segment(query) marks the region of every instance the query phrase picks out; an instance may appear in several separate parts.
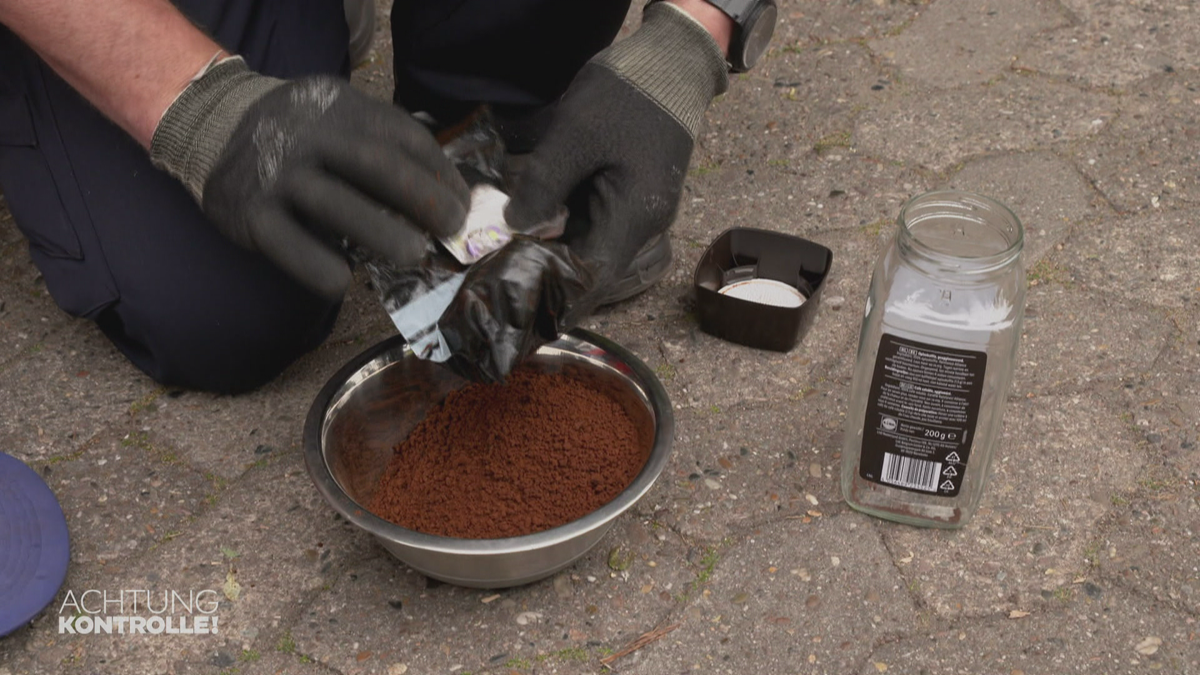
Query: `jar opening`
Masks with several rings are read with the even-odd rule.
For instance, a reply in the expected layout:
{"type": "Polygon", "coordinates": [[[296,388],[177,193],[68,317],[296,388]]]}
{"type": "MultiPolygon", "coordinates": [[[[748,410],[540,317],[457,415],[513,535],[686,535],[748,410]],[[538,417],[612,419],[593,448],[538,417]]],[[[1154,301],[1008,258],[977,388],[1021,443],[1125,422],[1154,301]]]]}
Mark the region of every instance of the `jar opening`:
{"type": "Polygon", "coordinates": [[[1023,228],[1019,219],[1004,205],[988,197],[961,191],[947,190],[926,193],[913,198],[902,208],[898,220],[901,244],[928,257],[956,260],[975,266],[990,266],[994,264],[1003,264],[1019,255],[1023,246],[1023,228]]]}

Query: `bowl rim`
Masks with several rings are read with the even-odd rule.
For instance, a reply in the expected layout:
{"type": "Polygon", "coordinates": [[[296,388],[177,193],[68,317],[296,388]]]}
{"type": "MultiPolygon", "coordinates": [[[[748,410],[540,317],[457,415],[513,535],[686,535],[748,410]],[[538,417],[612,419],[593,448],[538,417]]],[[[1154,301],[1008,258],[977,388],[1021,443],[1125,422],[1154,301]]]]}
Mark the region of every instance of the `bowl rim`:
{"type": "Polygon", "coordinates": [[[411,353],[404,338],[396,335],[369,347],[342,366],[323,386],[310,407],[303,429],[303,449],[308,472],[318,491],[329,505],[344,518],[366,532],[394,543],[432,553],[450,553],[469,556],[489,556],[540,550],[581,537],[606,526],[644,497],[656,481],[667,463],[674,437],[674,421],[673,410],[665,389],[653,371],[630,351],[609,339],[581,328],[574,328],[538,349],[553,348],[560,342],[588,343],[614,356],[632,371],[633,383],[643,391],[656,422],[653,443],[646,463],[628,486],[614,498],[595,511],[562,525],[526,535],[495,539],[464,539],[428,534],[401,527],[372,513],[349,496],[334,478],[325,460],[322,443],[325,416],[337,394],[351,378],[369,363],[390,352],[411,353]]]}

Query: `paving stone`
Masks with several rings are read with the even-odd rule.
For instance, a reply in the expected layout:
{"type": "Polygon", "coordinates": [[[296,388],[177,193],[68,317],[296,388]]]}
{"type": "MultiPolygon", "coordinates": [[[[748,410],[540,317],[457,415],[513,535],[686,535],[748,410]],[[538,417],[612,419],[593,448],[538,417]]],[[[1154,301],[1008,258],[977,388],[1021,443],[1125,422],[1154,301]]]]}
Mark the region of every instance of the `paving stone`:
{"type": "Polygon", "coordinates": [[[1031,45],[1037,34],[1067,24],[1067,17],[1058,3],[1045,0],[993,0],[973,3],[935,2],[925,9],[899,34],[874,40],[869,43],[872,49],[897,66],[901,76],[935,87],[950,88],[967,84],[982,84],[1007,71],[1013,58],[1031,45]]]}
{"type": "Polygon", "coordinates": [[[856,0],[833,2],[821,0],[786,0],[780,3],[779,21],[772,41],[773,49],[786,49],[790,47],[873,38],[899,32],[906,27],[930,0],[918,0],[914,2],[893,2],[889,0],[873,0],[869,2],[860,2],[856,0]]]}
{"type": "MultiPolygon", "coordinates": [[[[784,232],[825,244],[824,237],[841,230],[858,230],[867,235],[875,235],[891,226],[907,198],[932,188],[932,184],[913,171],[858,154],[854,148],[842,147],[818,155],[809,148],[793,147],[794,158],[790,159],[759,158],[722,164],[710,174],[702,173],[703,164],[695,163],[672,234],[680,254],[694,248],[696,259],[720,233],[732,227],[750,227],[784,232]]],[[[699,155],[694,162],[713,161],[699,155]]]]}
{"type": "Polygon", "coordinates": [[[1200,205],[1200,181],[1196,180],[1198,161],[1196,151],[1197,89],[1200,85],[1200,75],[1196,71],[1162,74],[1117,98],[1118,114],[1101,134],[1071,150],[1076,164],[1100,192],[1121,212],[1149,212],[1200,205]]]}
{"type": "MultiPolygon", "coordinates": [[[[120,675],[144,673],[216,672],[211,656],[220,651],[236,655],[237,651],[220,633],[199,635],[135,634],[120,635],[114,624],[111,636],[103,632],[71,635],[59,626],[60,613],[69,620],[75,615],[75,603],[81,603],[96,617],[139,616],[147,618],[153,615],[144,608],[144,594],[138,593],[138,610],[133,611],[132,587],[112,583],[113,573],[96,575],[97,567],[71,566],[63,588],[49,607],[34,620],[32,627],[5,638],[0,644],[0,667],[9,667],[14,675],[34,675],[76,672],[100,672],[120,675]],[[100,609],[104,599],[96,593],[81,599],[83,592],[93,589],[99,591],[108,590],[107,611],[100,609]],[[203,666],[199,672],[191,668],[193,664],[203,666]],[[124,606],[119,592],[125,588],[124,606]],[[68,600],[67,591],[74,593],[68,600]]],[[[163,599],[161,588],[152,588],[143,582],[137,590],[156,592],[155,606],[163,602],[164,616],[199,616],[203,613],[194,609],[190,615],[180,604],[174,614],[163,599]]],[[[187,589],[182,589],[181,598],[191,598],[187,589]]],[[[206,608],[209,596],[200,596],[206,608]]]]}
{"type": "Polygon", "coordinates": [[[1122,403],[1127,409],[1126,418],[1143,442],[1151,448],[1153,454],[1167,471],[1176,473],[1181,478],[1195,479],[1200,467],[1200,454],[1197,443],[1200,439],[1200,341],[1194,336],[1200,325],[1194,325],[1190,335],[1174,340],[1160,355],[1157,361],[1162,370],[1142,372],[1124,382],[1120,390],[1122,403]]]}
{"type": "Polygon", "coordinates": [[[291,366],[277,379],[256,391],[237,396],[161,389],[140,405],[133,421],[134,428],[145,434],[149,443],[172,448],[188,464],[202,473],[226,481],[233,480],[265,456],[298,452],[301,445],[303,424],[315,396],[333,374],[354,356],[371,346],[353,341],[330,343],[306,355],[291,366]]]}
{"type": "Polygon", "coordinates": [[[178,456],[165,449],[153,447],[138,432],[123,432],[118,427],[107,431],[62,461],[50,461],[34,466],[55,494],[66,516],[71,539],[71,565],[77,567],[101,566],[141,554],[184,530],[216,495],[217,489],[211,482],[182,463],[178,456]]]}
{"type": "Polygon", "coordinates": [[[791,352],[784,353],[755,349],[729,343],[699,331],[692,341],[687,334],[678,340],[663,340],[661,351],[664,356],[659,367],[660,377],[670,380],[670,396],[678,409],[698,409],[719,414],[721,410],[744,405],[776,403],[800,397],[816,384],[813,361],[803,343],[791,352]]]}
{"type": "Polygon", "coordinates": [[[30,631],[26,631],[23,637],[21,633],[8,635],[0,645],[0,668],[5,668],[14,675],[48,675],[60,673],[74,663],[75,650],[61,645],[57,640],[35,636],[30,631]]]}
{"type": "Polygon", "coordinates": [[[49,295],[41,275],[30,259],[27,242],[13,220],[6,202],[0,193],[0,372],[8,368],[9,362],[45,343],[50,335],[72,324],[73,320],[60,310],[49,295]]]}
{"type": "Polygon", "coordinates": [[[714,161],[721,164],[750,164],[756,159],[762,164],[781,165],[817,148],[822,152],[832,152],[847,145],[844,137],[857,110],[881,97],[880,90],[872,89],[890,81],[887,73],[872,60],[869,50],[857,43],[843,42],[775,50],[750,72],[731,77],[729,91],[715,101],[708,111],[702,146],[707,160],[699,167],[702,172],[710,172],[714,161]]]}
{"type": "MultiPolygon", "coordinates": [[[[822,385],[824,356],[845,353],[845,336],[851,329],[857,332],[857,324],[850,328],[845,315],[858,319],[852,312],[839,312],[820,307],[812,328],[801,342],[789,352],[760,350],[728,342],[699,330],[698,324],[690,321],[664,330],[665,334],[654,352],[643,349],[644,360],[664,384],[673,403],[680,409],[700,409],[718,411],[744,405],[777,403],[795,399],[822,385]]],[[[610,332],[615,339],[636,326],[637,316],[628,318],[628,324],[612,325],[610,332]]]]}
{"type": "Polygon", "coordinates": [[[1027,267],[1032,265],[1065,239],[1072,226],[1107,214],[1106,210],[1087,182],[1070,163],[1049,152],[998,155],[969,161],[948,182],[945,187],[970,191],[989,196],[1007,205],[1021,221],[1025,232],[1024,257],[1027,267]]]}
{"type": "Polygon", "coordinates": [[[393,46],[390,25],[390,16],[391,2],[384,1],[375,3],[376,12],[375,31],[372,44],[362,63],[356,64],[351,76],[351,82],[359,89],[378,99],[388,101],[392,100],[393,81],[391,58],[393,46]]]}
{"type": "Polygon", "coordinates": [[[690,548],[670,531],[628,516],[621,518],[595,548],[569,568],[548,579],[513,589],[467,589],[433,582],[388,556],[349,568],[336,587],[320,595],[291,628],[299,652],[341,673],[386,673],[387,665],[402,662],[413,672],[451,672],[456,669],[474,672],[491,668],[569,672],[595,672],[599,658],[636,637],[647,624],[669,614],[687,594],[702,568],[703,550],[690,548]]]}
{"type": "Polygon", "coordinates": [[[1137,488],[1124,495],[1116,495],[1116,511],[1103,524],[1104,533],[1091,546],[1097,574],[1095,582],[1102,590],[1117,587],[1132,589],[1156,600],[1156,604],[1170,606],[1200,617],[1200,567],[1197,562],[1200,551],[1200,492],[1195,474],[1187,478],[1148,471],[1139,481],[1137,488]]]}
{"type": "Polygon", "coordinates": [[[843,508],[837,480],[842,432],[842,417],[838,413],[844,402],[826,390],[785,403],[745,405],[716,413],[702,410],[686,411],[677,417],[675,449],[658,485],[639,506],[639,511],[652,513],[654,518],[693,539],[717,543],[745,529],[768,521],[784,519],[803,519],[805,524],[836,513],[843,508]],[[814,476],[811,467],[814,463],[820,466],[820,476],[814,476]]]}
{"type": "MultiPolygon", "coordinates": [[[[17,673],[34,673],[37,666],[32,654],[36,648],[27,645],[39,637],[36,633],[36,629],[21,628],[0,640],[0,664],[0,668],[8,668],[10,674],[17,673]]],[[[43,669],[39,672],[51,672],[47,669],[43,669]]]]}
{"type": "MultiPolygon", "coordinates": [[[[62,330],[73,321],[53,303],[40,274],[30,261],[26,241],[18,236],[14,241],[11,236],[0,236],[0,371],[6,369],[11,361],[47,340],[52,333],[62,330]]],[[[16,231],[15,225],[4,220],[7,213],[0,214],[0,235],[16,231]]]]}
{"type": "MultiPolygon", "coordinates": [[[[794,400],[818,390],[828,390],[837,379],[851,374],[870,273],[876,257],[894,228],[876,227],[836,231],[806,236],[833,250],[833,266],[822,294],[822,303],[807,334],[788,352],[773,352],[731,343],[701,331],[693,310],[694,294],[689,272],[687,281],[673,280],[633,301],[596,314],[583,324],[607,335],[633,351],[657,373],[673,403],[681,410],[722,411],[794,400]]],[[[675,266],[693,270],[700,257],[688,249],[676,256],[675,266]]]]}
{"type": "Polygon", "coordinates": [[[1064,0],[1063,5],[1073,18],[1070,24],[1038,35],[1015,59],[1014,67],[1028,69],[1051,76],[1067,78],[1093,88],[1128,87],[1164,71],[1171,72],[1200,66],[1200,40],[1193,29],[1197,19],[1197,7],[1192,3],[1183,3],[1170,0],[1151,0],[1132,4],[1116,0],[1064,0]]]}
{"type": "Polygon", "coordinates": [[[0,192],[0,244],[7,245],[25,241],[13,218],[4,195],[0,192]]]}
{"type": "Polygon", "coordinates": [[[1151,609],[1135,595],[1108,593],[1094,600],[1074,586],[1071,595],[1053,607],[1032,610],[1029,615],[998,616],[961,627],[954,626],[902,639],[877,648],[854,672],[864,675],[878,675],[882,672],[925,673],[932,675],[971,673],[1110,673],[1114,675],[1150,672],[1196,673],[1200,667],[1200,654],[1195,647],[1197,621],[1174,612],[1151,609]]]}
{"type": "Polygon", "coordinates": [[[871,89],[884,80],[864,49],[852,43],[811,48],[771,60],[762,73],[733,82],[731,92],[712,106],[691,164],[686,190],[674,233],[693,236],[691,223],[706,222],[709,230],[696,238],[702,249],[721,231],[733,226],[763,227],[801,234],[846,227],[873,227],[876,222],[893,219],[907,195],[925,190],[925,178],[909,169],[859,154],[853,143],[854,118],[861,109],[882,95],[871,89]]]}
{"type": "MultiPolygon", "coordinates": [[[[665,281],[634,299],[597,312],[588,322],[661,372],[677,410],[676,453],[658,485],[596,548],[565,573],[524,588],[485,593],[430,583],[332,515],[310,484],[298,455],[299,426],[318,387],[347,359],[393,331],[360,274],[329,344],[262,392],[235,400],[160,389],[127,364],[92,327],[55,310],[0,199],[0,448],[44,468],[68,512],[77,549],[62,593],[92,588],[211,589],[220,594],[221,633],[211,636],[58,636],[56,606],[0,643],[0,675],[371,673],[596,673],[603,659],[656,628],[680,627],[610,664],[614,672],[917,673],[1200,672],[1197,581],[1200,449],[1200,287],[1194,267],[1196,76],[1200,69],[1194,3],[1165,0],[983,0],[780,0],[781,23],[770,55],[710,108],[693,156],[674,236],[676,263],[665,281]],[[850,511],[837,494],[841,426],[870,268],[907,197],[947,184],[983,192],[1009,203],[1029,226],[1030,308],[994,480],[975,523],[953,535],[887,524],[850,511]],[[712,238],[733,225],[780,230],[828,244],[836,254],[823,305],[807,341],[788,354],[760,353],[700,333],[691,296],[693,267],[712,238]],[[238,601],[223,594],[232,570],[238,601]],[[817,393],[789,400],[806,382],[817,393]]],[[[380,40],[354,82],[377,99],[391,96],[389,2],[378,6],[380,40]]],[[[639,24],[641,4],[632,2],[621,36],[639,24]]]]}
{"type": "MultiPolygon", "coordinates": [[[[193,655],[189,653],[188,660],[180,659],[171,664],[173,668],[172,672],[178,675],[205,675],[213,673],[227,673],[231,675],[330,675],[328,669],[297,654],[280,652],[277,645],[274,651],[244,650],[234,644],[193,655]],[[226,663],[232,658],[233,662],[228,665],[216,665],[226,663]]],[[[146,667],[153,667],[156,662],[152,660],[147,660],[146,667]]],[[[385,669],[384,675],[388,675],[385,669]]]]}
{"type": "Polygon", "coordinates": [[[680,625],[677,630],[614,664],[627,672],[848,672],[878,645],[910,630],[919,616],[869,518],[850,512],[803,527],[793,521],[774,524],[749,533],[745,540],[727,549],[720,549],[709,559],[712,572],[693,594],[697,599],[680,615],[669,620],[680,625]]]}
{"type": "Polygon", "coordinates": [[[1140,307],[1163,307],[1191,312],[1194,317],[1200,307],[1200,264],[1195,257],[1200,237],[1193,232],[1193,225],[1200,214],[1200,209],[1189,208],[1182,210],[1144,212],[1125,221],[1118,227],[1078,227],[1059,259],[1077,281],[1096,292],[1118,298],[1140,307]]]}
{"type": "Polygon", "coordinates": [[[887,525],[883,534],[906,579],[930,609],[946,617],[981,616],[1054,604],[1079,578],[1087,578],[1094,528],[1112,507],[1111,496],[1132,486],[1146,457],[1121,418],[1122,407],[1092,394],[1009,401],[991,475],[978,513],[961,531],[936,531],[900,525],[887,525]]]}
{"type": "Polygon", "coordinates": [[[7,422],[0,426],[0,449],[28,463],[40,462],[52,457],[68,455],[128,413],[133,405],[155,389],[154,383],[126,361],[92,324],[78,321],[68,329],[50,334],[45,342],[32,348],[26,356],[10,362],[0,375],[0,390],[7,394],[0,397],[0,417],[7,422]]]}
{"type": "Polygon", "coordinates": [[[1030,269],[1030,277],[1039,283],[1030,286],[1026,301],[1026,311],[1016,370],[1010,395],[1023,396],[1077,390],[1097,381],[1111,384],[1151,368],[1157,356],[1173,337],[1171,327],[1159,318],[1152,308],[1122,300],[1099,290],[1066,288],[1062,285],[1068,272],[1055,261],[1048,259],[1030,269]]]}
{"type": "Polygon", "coordinates": [[[283,629],[322,587],[331,587],[349,565],[382,555],[384,551],[330,510],[314,488],[298,456],[282,456],[248,472],[194,520],[186,523],[179,533],[141,551],[137,558],[122,563],[77,568],[81,573],[70,575],[60,597],[71,591],[78,594],[87,589],[147,589],[153,593],[176,592],[187,598],[191,592],[206,593],[206,604],[217,598],[218,634],[132,636],[76,635],[60,637],[60,641],[69,651],[80,647],[79,667],[99,668],[116,674],[160,672],[184,654],[184,661],[194,660],[194,649],[212,649],[234,656],[229,664],[214,663],[219,669],[236,665],[241,649],[269,652],[284,635],[283,629]]]}
{"type": "MultiPolygon", "coordinates": [[[[23,631],[6,637],[0,644],[0,668],[9,668],[13,675],[57,675],[74,672],[131,675],[146,673],[165,673],[173,675],[232,675],[329,673],[328,669],[295,652],[295,645],[283,633],[276,642],[263,641],[262,647],[252,647],[240,635],[223,635],[219,627],[216,633],[190,636],[158,634],[128,635],[114,639],[101,634],[59,636],[57,611],[46,611],[34,624],[38,631],[23,631]]],[[[114,593],[107,615],[118,616],[114,593]]],[[[149,618],[150,613],[140,610],[137,614],[149,618]]],[[[175,616],[191,616],[181,609],[175,616]]],[[[207,608],[207,595],[202,601],[207,608]]]]}
{"type": "Polygon", "coordinates": [[[908,85],[884,102],[863,112],[854,131],[853,142],[859,152],[882,159],[893,160],[925,167],[935,171],[944,171],[975,156],[999,152],[1045,150],[1088,139],[1103,129],[1118,114],[1115,98],[1036,78],[1000,75],[993,84],[975,84],[942,90],[924,86],[908,85]]]}
{"type": "Polygon", "coordinates": [[[363,349],[396,333],[396,329],[383,308],[376,290],[369,285],[369,276],[360,268],[355,271],[355,281],[350,288],[344,300],[336,323],[326,345],[337,345],[348,343],[360,345],[363,349]]]}
{"type": "Polygon", "coordinates": [[[1200,505],[1200,383],[1200,347],[1193,338],[1164,351],[1159,360],[1164,372],[1187,374],[1183,377],[1170,377],[1155,373],[1133,379],[1120,388],[1121,401],[1127,410],[1124,419],[1149,459],[1139,473],[1135,484],[1111,496],[1114,511],[1105,519],[1092,546],[1094,562],[1104,585],[1118,585],[1134,590],[1159,602],[1200,616],[1200,505]]]}
{"type": "Polygon", "coordinates": [[[114,659],[100,664],[97,670],[85,670],[89,654],[88,643],[82,641],[69,648],[58,645],[48,645],[39,651],[37,665],[29,670],[13,670],[14,674],[38,675],[42,673],[97,672],[122,674],[149,673],[161,673],[167,675],[301,675],[330,672],[317,664],[303,661],[296,655],[242,649],[237,643],[211,636],[169,637],[157,635],[129,639],[114,659]],[[58,664],[42,663],[50,657],[64,655],[58,664]]]}

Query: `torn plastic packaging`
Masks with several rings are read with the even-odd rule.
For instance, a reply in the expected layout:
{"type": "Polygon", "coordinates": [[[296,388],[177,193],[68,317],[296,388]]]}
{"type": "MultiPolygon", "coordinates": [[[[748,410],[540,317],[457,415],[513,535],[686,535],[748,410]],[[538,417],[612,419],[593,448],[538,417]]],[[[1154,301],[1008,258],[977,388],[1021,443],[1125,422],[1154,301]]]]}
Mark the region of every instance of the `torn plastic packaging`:
{"type": "Polygon", "coordinates": [[[507,200],[497,200],[495,188],[503,184],[504,148],[489,115],[481,114],[460,134],[443,147],[472,188],[472,209],[464,232],[441,242],[430,241],[421,266],[400,269],[360,248],[349,247],[350,257],[365,268],[386,311],[417,357],[447,365],[458,374],[476,381],[501,381],[522,360],[544,343],[555,339],[592,309],[582,303],[593,285],[588,267],[565,246],[550,240],[562,234],[566,218],[565,208],[554,220],[525,233],[512,233],[503,221],[503,207],[507,200]]]}

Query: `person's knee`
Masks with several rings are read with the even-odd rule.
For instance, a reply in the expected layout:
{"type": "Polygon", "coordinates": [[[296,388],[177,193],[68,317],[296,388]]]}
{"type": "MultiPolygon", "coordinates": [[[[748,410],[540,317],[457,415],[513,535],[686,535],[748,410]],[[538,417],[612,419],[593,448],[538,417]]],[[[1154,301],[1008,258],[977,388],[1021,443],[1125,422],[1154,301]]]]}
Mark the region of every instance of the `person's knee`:
{"type": "Polygon", "coordinates": [[[312,298],[307,303],[285,302],[286,309],[263,307],[261,312],[248,312],[241,308],[226,308],[225,312],[197,307],[190,317],[168,313],[146,312],[118,305],[104,311],[97,318],[97,324],[131,362],[160,384],[225,394],[239,394],[256,389],[272,381],[295,361],[321,344],[329,336],[341,303],[312,298]]]}

